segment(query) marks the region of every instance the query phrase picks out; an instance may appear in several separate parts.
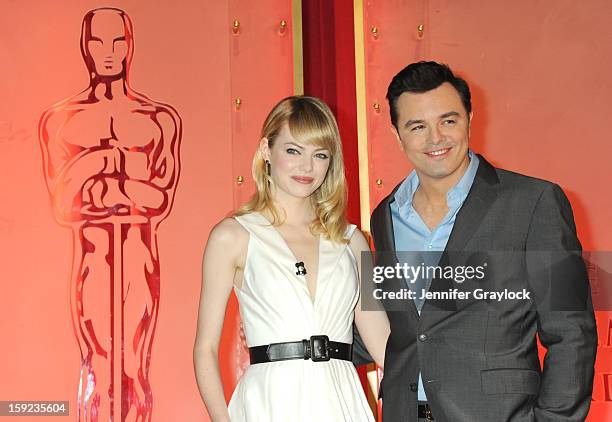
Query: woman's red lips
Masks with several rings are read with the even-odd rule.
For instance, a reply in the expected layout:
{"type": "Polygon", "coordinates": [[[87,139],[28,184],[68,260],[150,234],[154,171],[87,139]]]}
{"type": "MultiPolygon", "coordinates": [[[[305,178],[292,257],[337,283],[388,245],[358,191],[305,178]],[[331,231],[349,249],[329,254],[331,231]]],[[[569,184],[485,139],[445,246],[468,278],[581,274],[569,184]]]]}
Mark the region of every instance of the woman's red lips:
{"type": "Polygon", "coordinates": [[[313,182],[315,178],[303,176],[292,176],[292,180],[293,179],[299,183],[305,184],[309,184],[313,182]]]}

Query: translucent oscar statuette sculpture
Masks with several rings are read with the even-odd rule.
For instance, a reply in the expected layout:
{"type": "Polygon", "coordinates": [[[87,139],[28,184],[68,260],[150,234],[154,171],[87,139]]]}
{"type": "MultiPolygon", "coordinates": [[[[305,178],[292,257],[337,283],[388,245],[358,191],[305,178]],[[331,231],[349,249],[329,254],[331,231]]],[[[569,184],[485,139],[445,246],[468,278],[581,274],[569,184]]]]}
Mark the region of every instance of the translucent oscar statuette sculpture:
{"type": "Polygon", "coordinates": [[[55,217],[59,224],[71,228],[73,235],[73,256],[70,289],[72,319],[81,354],[80,380],[78,387],[78,407],[74,413],[79,421],[151,421],[153,395],[149,375],[152,348],[160,300],[160,263],[157,240],[158,227],[171,211],[180,171],[179,149],[182,133],[180,116],[171,106],[154,101],[130,87],[130,67],[134,51],[134,35],[132,21],[123,10],[112,8],[100,8],[88,12],[83,19],[80,48],[90,79],[89,86],[83,91],[48,108],[40,118],[39,139],[43,157],[44,175],[55,217]]]}

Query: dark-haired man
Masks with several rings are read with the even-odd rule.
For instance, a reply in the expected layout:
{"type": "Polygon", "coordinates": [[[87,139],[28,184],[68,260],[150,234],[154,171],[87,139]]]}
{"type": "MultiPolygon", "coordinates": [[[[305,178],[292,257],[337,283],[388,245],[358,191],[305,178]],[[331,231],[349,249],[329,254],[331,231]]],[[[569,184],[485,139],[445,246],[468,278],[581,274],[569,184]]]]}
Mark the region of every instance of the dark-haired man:
{"type": "Polygon", "coordinates": [[[472,115],[469,86],[446,66],[433,62],[420,62],[409,65],[393,78],[387,93],[393,125],[400,147],[415,169],[378,206],[372,215],[371,226],[377,254],[377,264],[392,265],[406,260],[402,251],[438,251],[438,265],[465,269],[467,264],[482,265],[496,268],[496,272],[481,280],[463,283],[438,276],[408,282],[404,277],[388,280],[386,290],[409,289],[417,293],[409,300],[383,300],[392,329],[386,349],[383,385],[383,420],[388,422],[427,420],[453,422],[502,421],[583,421],[589,410],[597,342],[596,330],[587,277],[570,205],[562,190],[555,184],[495,168],[468,148],[472,115]],[[502,286],[506,290],[522,286],[527,293],[521,300],[496,300],[476,298],[475,291],[501,291],[502,286]],[[536,334],[547,349],[543,369],[539,364],[536,342],[536,334]],[[434,293],[458,291],[468,296],[438,297],[434,293]]]}

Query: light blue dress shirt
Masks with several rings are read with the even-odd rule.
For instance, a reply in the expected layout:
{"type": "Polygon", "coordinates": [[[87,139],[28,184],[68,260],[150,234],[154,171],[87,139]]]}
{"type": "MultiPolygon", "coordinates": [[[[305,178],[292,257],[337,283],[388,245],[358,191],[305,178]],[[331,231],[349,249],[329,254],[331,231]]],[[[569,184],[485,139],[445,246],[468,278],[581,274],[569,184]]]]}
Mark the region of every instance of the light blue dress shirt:
{"type": "MultiPolygon", "coordinates": [[[[395,201],[390,203],[396,252],[407,251],[433,251],[440,252],[444,251],[454,225],[456,216],[466,198],[473,183],[479,164],[479,158],[469,149],[468,154],[470,162],[466,171],[458,183],[448,191],[447,196],[448,213],[434,230],[430,230],[413,207],[413,197],[419,185],[419,178],[414,170],[402,183],[394,195],[395,201]]],[[[421,375],[419,372],[418,389],[418,400],[425,401],[427,400],[421,375]]],[[[419,316],[423,305],[423,301],[415,299],[415,303],[419,316]]],[[[425,290],[429,289],[431,278],[425,282],[425,290]]],[[[401,260],[401,253],[397,256],[401,260]]],[[[407,263],[412,266],[416,263],[407,263]]],[[[421,295],[418,291],[417,298],[421,295]]]]}

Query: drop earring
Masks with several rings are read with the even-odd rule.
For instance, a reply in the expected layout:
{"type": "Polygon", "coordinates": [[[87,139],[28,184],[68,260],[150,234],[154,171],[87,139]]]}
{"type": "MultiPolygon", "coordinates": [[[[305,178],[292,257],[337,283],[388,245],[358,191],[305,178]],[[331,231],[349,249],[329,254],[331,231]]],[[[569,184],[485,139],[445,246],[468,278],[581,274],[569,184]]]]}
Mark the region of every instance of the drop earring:
{"type": "Polygon", "coordinates": [[[269,177],[271,174],[271,165],[269,160],[265,160],[266,173],[269,177]]]}

